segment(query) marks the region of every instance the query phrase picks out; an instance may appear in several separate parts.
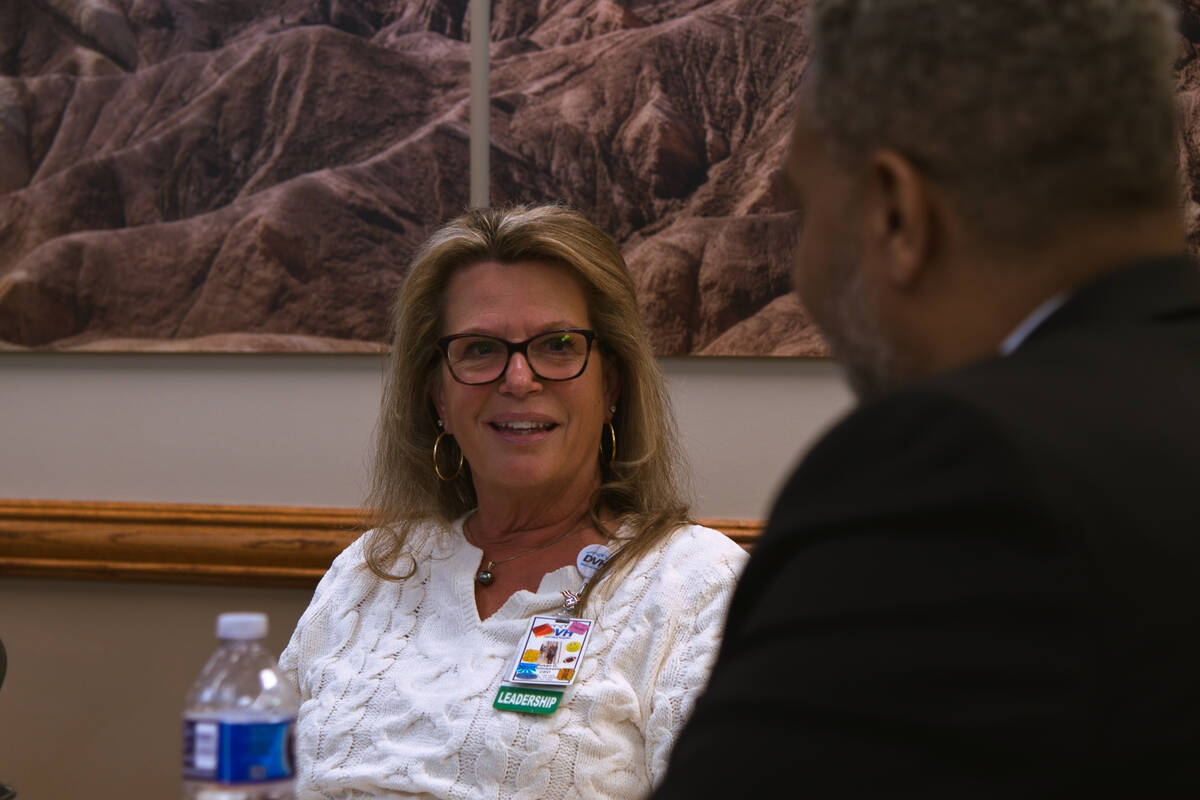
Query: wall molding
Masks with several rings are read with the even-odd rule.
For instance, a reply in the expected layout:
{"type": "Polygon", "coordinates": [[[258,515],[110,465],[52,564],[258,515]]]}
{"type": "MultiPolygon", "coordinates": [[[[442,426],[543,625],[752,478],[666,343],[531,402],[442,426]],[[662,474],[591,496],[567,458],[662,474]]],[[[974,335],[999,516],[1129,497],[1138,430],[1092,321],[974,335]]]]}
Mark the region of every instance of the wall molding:
{"type": "MultiPolygon", "coordinates": [[[[333,508],[72,501],[0,498],[0,576],[121,581],[143,581],[275,587],[314,587],[335,556],[361,532],[362,511],[354,508],[333,508]]],[[[705,517],[696,521],[725,533],[748,551],[761,532],[761,521],[705,517]]]]}

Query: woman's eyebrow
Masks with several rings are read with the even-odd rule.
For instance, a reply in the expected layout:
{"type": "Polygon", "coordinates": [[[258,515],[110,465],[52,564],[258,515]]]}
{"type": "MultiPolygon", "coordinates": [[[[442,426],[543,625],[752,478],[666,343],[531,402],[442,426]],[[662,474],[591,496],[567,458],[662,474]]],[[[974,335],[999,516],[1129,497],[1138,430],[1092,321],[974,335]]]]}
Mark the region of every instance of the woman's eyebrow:
{"type": "MultiPolygon", "coordinates": [[[[533,333],[530,338],[557,331],[569,329],[588,329],[590,325],[561,320],[556,320],[544,324],[537,327],[537,332],[533,333]]],[[[475,326],[448,335],[472,334],[506,340],[503,336],[491,331],[486,327],[475,326]]]]}

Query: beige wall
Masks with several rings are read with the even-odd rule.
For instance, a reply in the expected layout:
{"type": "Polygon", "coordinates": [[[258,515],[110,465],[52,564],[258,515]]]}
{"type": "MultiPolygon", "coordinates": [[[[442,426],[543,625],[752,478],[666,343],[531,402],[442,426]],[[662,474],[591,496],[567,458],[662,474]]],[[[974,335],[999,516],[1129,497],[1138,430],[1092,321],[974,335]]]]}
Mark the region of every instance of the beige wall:
{"type": "Polygon", "coordinates": [[[227,610],[255,610],[268,612],[272,626],[269,645],[278,654],[308,600],[310,591],[11,579],[0,580],[0,632],[9,655],[8,675],[0,692],[0,780],[16,788],[19,800],[155,800],[179,796],[180,716],[185,693],[216,643],[213,634],[216,613],[227,610]]]}
{"type": "MultiPolygon", "coordinates": [[[[379,356],[13,354],[0,357],[0,497],[322,506],[355,506],[361,501],[382,380],[379,356]]],[[[781,479],[802,448],[851,402],[836,367],[826,360],[724,358],[663,359],[682,436],[693,467],[697,515],[762,518],[781,479]]]]}
{"type": "MultiPolygon", "coordinates": [[[[356,506],[361,497],[380,385],[380,359],[359,356],[35,355],[0,356],[0,497],[335,506],[356,506]]],[[[271,647],[278,653],[308,600],[309,591],[0,578],[0,635],[9,647],[9,674],[0,692],[0,782],[12,783],[22,798],[104,800],[177,797],[179,760],[179,717],[183,694],[213,646],[214,615],[225,610],[264,610],[272,617],[271,647]]],[[[785,359],[665,359],[667,373],[686,449],[693,462],[697,515],[760,518],[798,453],[851,403],[833,364],[785,359]]]]}

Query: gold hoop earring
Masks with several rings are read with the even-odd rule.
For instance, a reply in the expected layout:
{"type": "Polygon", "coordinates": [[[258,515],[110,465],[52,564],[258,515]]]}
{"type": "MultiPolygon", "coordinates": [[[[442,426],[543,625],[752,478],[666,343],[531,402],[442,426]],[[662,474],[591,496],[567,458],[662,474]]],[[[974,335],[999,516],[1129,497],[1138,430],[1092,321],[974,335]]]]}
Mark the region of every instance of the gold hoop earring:
{"type": "MultiPolygon", "coordinates": [[[[602,430],[607,429],[610,446],[606,464],[610,467],[615,459],[616,451],[616,442],[615,429],[611,422],[606,420],[602,426],[602,430]]],[[[605,456],[602,437],[600,452],[601,456],[605,456]]]]}
{"type": "Polygon", "coordinates": [[[449,435],[446,431],[441,431],[435,440],[433,447],[433,463],[437,476],[443,481],[448,482],[454,480],[461,474],[464,461],[464,457],[460,447],[457,467],[453,475],[448,476],[443,473],[440,468],[438,458],[439,447],[442,442],[443,438],[449,435]]]}

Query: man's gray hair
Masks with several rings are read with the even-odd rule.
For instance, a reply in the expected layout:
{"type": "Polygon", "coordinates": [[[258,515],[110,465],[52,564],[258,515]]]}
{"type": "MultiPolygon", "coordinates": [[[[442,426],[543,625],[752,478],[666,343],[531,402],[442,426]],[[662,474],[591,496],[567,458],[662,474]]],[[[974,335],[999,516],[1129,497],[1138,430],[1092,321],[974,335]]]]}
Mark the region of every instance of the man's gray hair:
{"type": "Polygon", "coordinates": [[[1163,0],[814,0],[811,10],[812,59],[816,125],[828,139],[832,152],[849,166],[880,147],[900,152],[945,188],[978,235],[998,243],[1042,238],[1062,223],[1091,216],[1170,207],[1179,202],[1177,112],[1173,66],[1178,44],[1175,9],[1163,0]]]}

